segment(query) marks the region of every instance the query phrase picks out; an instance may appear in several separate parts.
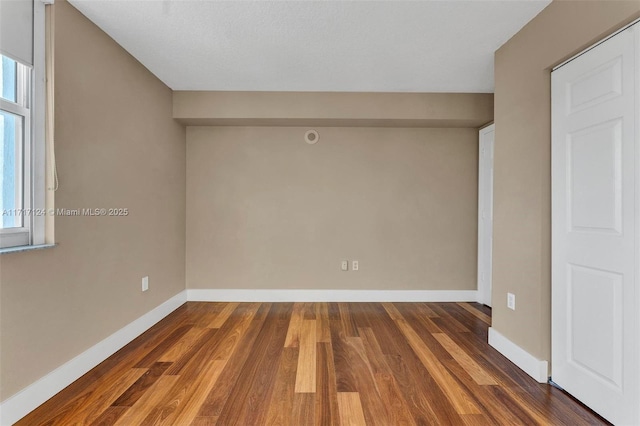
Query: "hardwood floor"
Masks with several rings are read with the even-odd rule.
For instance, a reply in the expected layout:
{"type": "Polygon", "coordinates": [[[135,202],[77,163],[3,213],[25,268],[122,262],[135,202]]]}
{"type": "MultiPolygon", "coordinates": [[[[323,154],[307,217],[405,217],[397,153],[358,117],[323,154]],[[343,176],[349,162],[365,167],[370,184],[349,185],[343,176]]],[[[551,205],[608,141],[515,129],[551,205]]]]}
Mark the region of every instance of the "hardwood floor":
{"type": "Polygon", "coordinates": [[[203,303],[189,302],[20,421],[17,425],[239,425],[246,426],[269,425],[489,425],[544,424],[561,425],[606,424],[602,420],[561,391],[550,386],[538,384],[487,344],[490,310],[477,303],[203,303]]]}

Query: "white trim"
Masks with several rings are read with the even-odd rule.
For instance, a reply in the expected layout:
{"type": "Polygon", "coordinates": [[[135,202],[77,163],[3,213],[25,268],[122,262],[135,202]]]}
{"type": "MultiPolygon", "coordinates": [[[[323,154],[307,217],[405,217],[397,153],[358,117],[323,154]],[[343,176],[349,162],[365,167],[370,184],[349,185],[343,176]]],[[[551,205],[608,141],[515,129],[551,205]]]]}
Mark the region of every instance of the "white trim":
{"type": "Polygon", "coordinates": [[[481,131],[485,129],[490,126],[494,125],[495,124],[494,120],[483,125],[478,128],[478,131],[481,131]]]}
{"type": "Polygon", "coordinates": [[[523,349],[501,334],[492,327],[489,327],[488,343],[526,373],[540,383],[547,383],[549,378],[548,369],[548,362],[539,360],[535,357],[523,349]]]}
{"type": "Polygon", "coordinates": [[[495,143],[495,124],[491,124],[479,130],[479,139],[478,144],[479,150],[478,173],[478,211],[477,276],[478,302],[492,307],[492,258],[493,228],[493,168],[494,164],[493,155],[495,143]],[[488,148],[491,150],[491,164],[487,167],[484,150],[488,148]],[[483,213],[488,215],[486,226],[484,222],[483,213]],[[488,240],[490,244],[490,248],[485,251],[485,246],[488,240]],[[493,140],[490,140],[488,134],[494,133],[493,140]],[[490,184],[487,180],[487,175],[490,175],[490,184]],[[490,230],[486,229],[490,226],[490,230]]]}
{"type": "Polygon", "coordinates": [[[187,298],[186,290],[176,295],[95,345],[38,380],[0,404],[0,425],[8,425],[13,424],[100,363],[140,335],[186,302],[187,298]]]}
{"type": "Polygon", "coordinates": [[[477,302],[477,290],[333,290],[272,289],[271,289],[187,289],[187,301],[249,302],[477,302]]]}
{"type": "MultiPolygon", "coordinates": [[[[15,115],[23,117],[29,115],[30,109],[25,106],[26,102],[21,102],[19,101],[20,95],[17,95],[16,99],[18,102],[7,101],[7,100],[0,98],[0,109],[15,115]]],[[[22,88],[19,79],[16,85],[18,90],[22,88]]],[[[25,67],[20,64],[19,63],[20,67],[25,67]]],[[[21,71],[18,71],[19,74],[21,71]]]]}
{"type": "Polygon", "coordinates": [[[552,68],[552,71],[555,71],[570,62],[574,60],[603,43],[620,33],[633,26],[640,22],[640,17],[632,22],[617,30],[608,36],[602,39],[590,46],[586,48],[570,58],[552,68]]]}
{"type": "Polygon", "coordinates": [[[17,246],[5,248],[0,248],[0,255],[6,254],[23,252],[28,251],[39,250],[51,248],[56,247],[56,244],[44,244],[42,245],[29,245],[17,246]]]}
{"type": "Polygon", "coordinates": [[[21,227],[19,228],[8,228],[0,229],[0,250],[3,250],[7,248],[22,247],[29,246],[29,234],[30,236],[29,228],[21,227]]]}
{"type": "MultiPolygon", "coordinates": [[[[30,106],[31,112],[31,137],[29,141],[31,150],[30,155],[26,160],[30,162],[30,173],[29,186],[31,198],[29,201],[31,209],[41,211],[45,210],[45,167],[45,110],[46,100],[45,45],[46,39],[45,32],[45,3],[34,0],[34,27],[33,65],[30,106]]],[[[31,234],[30,245],[41,245],[45,243],[45,215],[32,215],[30,224],[31,234]]]]}

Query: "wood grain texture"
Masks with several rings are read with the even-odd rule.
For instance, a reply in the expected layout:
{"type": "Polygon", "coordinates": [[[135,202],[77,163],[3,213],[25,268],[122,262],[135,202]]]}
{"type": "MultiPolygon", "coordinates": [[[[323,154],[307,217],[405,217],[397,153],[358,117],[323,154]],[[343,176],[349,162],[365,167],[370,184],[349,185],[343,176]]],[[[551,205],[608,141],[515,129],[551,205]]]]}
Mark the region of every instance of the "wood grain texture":
{"type": "Polygon", "coordinates": [[[143,424],[166,425],[188,424],[195,418],[202,403],[216,382],[227,361],[204,361],[203,365],[198,374],[194,376],[186,375],[181,375],[177,381],[145,419],[143,424]]]}
{"type": "Polygon", "coordinates": [[[198,416],[218,418],[228,399],[230,393],[238,378],[243,371],[247,360],[251,353],[258,335],[261,333],[271,307],[271,303],[265,303],[260,306],[255,316],[246,332],[232,356],[234,362],[228,363],[226,368],[223,371],[218,381],[218,385],[214,387],[206,399],[201,408],[198,416]]]}
{"type": "Polygon", "coordinates": [[[157,362],[149,369],[121,394],[111,405],[130,407],[134,405],[140,397],[144,395],[150,386],[154,384],[157,379],[160,378],[171,364],[172,363],[157,362]]]}
{"type": "Polygon", "coordinates": [[[480,414],[479,409],[472,396],[453,379],[447,369],[429,349],[412,328],[403,320],[397,320],[398,326],[421,361],[433,377],[449,399],[456,410],[457,414],[480,414]]]}
{"type": "Polygon", "coordinates": [[[119,418],[128,410],[128,407],[118,407],[112,406],[104,410],[101,415],[90,424],[92,426],[110,426],[116,423],[119,418]]]}
{"type": "Polygon", "coordinates": [[[341,319],[344,333],[348,337],[357,337],[357,326],[355,323],[355,319],[351,311],[355,304],[343,303],[338,303],[338,307],[340,314],[341,319]]]}
{"type": "Polygon", "coordinates": [[[416,424],[410,412],[408,405],[402,396],[396,380],[388,365],[371,328],[360,328],[359,333],[363,340],[363,345],[370,363],[373,376],[382,402],[388,409],[390,415],[389,420],[390,424],[401,426],[407,425],[412,426],[416,424]]]}
{"type": "Polygon", "coordinates": [[[215,426],[217,423],[218,417],[212,416],[198,416],[191,422],[190,426],[215,426]]]}
{"type": "Polygon", "coordinates": [[[239,304],[237,303],[228,303],[216,316],[214,320],[208,325],[208,328],[220,328],[227,320],[232,314],[239,304]]]}
{"type": "Polygon", "coordinates": [[[315,426],[315,393],[296,393],[294,396],[292,416],[293,424],[297,426],[315,426]]]}
{"type": "Polygon", "coordinates": [[[329,324],[329,312],[327,303],[316,303],[316,321],[317,327],[316,334],[317,342],[329,343],[331,340],[331,336],[329,324]]]}
{"type": "Polygon", "coordinates": [[[219,416],[218,422],[224,425],[249,425],[264,424],[267,415],[268,405],[271,399],[281,355],[284,349],[284,344],[293,304],[288,303],[272,304],[262,328],[255,341],[252,349],[235,383],[219,416]]]}
{"type": "Polygon", "coordinates": [[[458,346],[444,333],[435,333],[433,335],[438,341],[467,372],[479,385],[496,385],[497,383],[491,375],[483,369],[468,355],[458,346]]]}
{"type": "Polygon", "coordinates": [[[299,345],[299,353],[295,389],[296,393],[316,393],[316,320],[304,320],[301,329],[300,327],[301,335],[299,345]]]}
{"type": "Polygon", "coordinates": [[[146,417],[152,412],[158,408],[166,394],[170,391],[174,384],[179,380],[180,376],[162,376],[151,386],[149,387],[147,392],[114,423],[114,425],[122,426],[133,425],[141,425],[146,417]]]}
{"type": "Polygon", "coordinates": [[[298,359],[298,348],[284,348],[276,376],[276,380],[267,416],[266,425],[271,426],[296,426],[292,417],[298,359]]]}
{"type": "Polygon", "coordinates": [[[189,325],[185,325],[175,330],[157,346],[138,362],[136,367],[143,368],[149,368],[151,365],[159,360],[161,356],[177,343],[180,342],[185,334],[193,328],[189,325]]]}
{"type": "Polygon", "coordinates": [[[486,339],[491,310],[474,303],[218,303],[189,302],[18,422],[17,425],[185,425],[204,426],[251,425],[314,426],[363,425],[397,426],[434,425],[584,425],[607,423],[560,390],[536,382],[488,345],[486,339]]]}
{"type": "Polygon", "coordinates": [[[457,303],[459,304],[457,305],[466,310],[481,320],[486,324],[489,326],[491,325],[491,317],[483,312],[481,310],[474,307],[469,303],[457,303]]]}
{"type": "Polygon", "coordinates": [[[140,379],[141,375],[147,374],[144,369],[132,369],[126,372],[104,391],[98,391],[87,394],[83,401],[81,408],[66,412],[66,415],[56,419],[55,423],[62,425],[69,424],[76,424],[91,423],[102,415],[102,413],[111,406],[115,398],[131,386],[140,379]]]}
{"type": "Polygon", "coordinates": [[[339,426],[335,369],[332,347],[330,343],[321,342],[317,344],[317,351],[316,366],[317,376],[316,387],[317,391],[315,400],[316,402],[315,412],[316,426],[339,426]]]}
{"type": "Polygon", "coordinates": [[[158,358],[158,362],[174,362],[179,359],[197,343],[207,331],[207,328],[194,327],[182,336],[182,338],[173,345],[164,353],[158,358]]]}
{"type": "Polygon", "coordinates": [[[361,405],[359,393],[355,392],[343,392],[338,394],[338,403],[340,414],[341,426],[366,426],[367,424],[364,418],[363,410],[361,405]]]}
{"type": "Polygon", "coordinates": [[[294,303],[293,309],[285,341],[285,347],[298,347],[301,331],[302,326],[304,319],[304,303],[294,303]]]}
{"type": "Polygon", "coordinates": [[[381,303],[387,313],[391,319],[396,320],[400,320],[404,319],[397,308],[395,307],[393,303],[381,303]]]}

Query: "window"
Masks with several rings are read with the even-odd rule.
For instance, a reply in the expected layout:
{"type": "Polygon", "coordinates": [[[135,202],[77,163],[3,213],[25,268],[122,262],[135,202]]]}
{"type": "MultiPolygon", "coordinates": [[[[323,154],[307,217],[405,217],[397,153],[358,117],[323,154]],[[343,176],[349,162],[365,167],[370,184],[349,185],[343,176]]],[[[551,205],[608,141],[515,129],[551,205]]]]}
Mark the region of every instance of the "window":
{"type": "Polygon", "coordinates": [[[0,132],[2,139],[0,146],[0,156],[3,160],[0,164],[0,209],[2,216],[0,227],[3,236],[0,246],[29,244],[28,210],[30,206],[25,196],[25,187],[29,185],[29,162],[25,161],[25,154],[26,150],[25,141],[30,141],[31,113],[29,102],[30,72],[29,68],[5,56],[0,56],[2,61],[0,72],[0,132]]]}
{"type": "Polygon", "coordinates": [[[4,26],[0,46],[0,249],[12,247],[44,244],[45,205],[44,178],[45,166],[44,111],[44,4],[40,1],[5,2],[0,0],[0,23],[4,26]],[[25,44],[26,37],[30,41],[25,44]]]}

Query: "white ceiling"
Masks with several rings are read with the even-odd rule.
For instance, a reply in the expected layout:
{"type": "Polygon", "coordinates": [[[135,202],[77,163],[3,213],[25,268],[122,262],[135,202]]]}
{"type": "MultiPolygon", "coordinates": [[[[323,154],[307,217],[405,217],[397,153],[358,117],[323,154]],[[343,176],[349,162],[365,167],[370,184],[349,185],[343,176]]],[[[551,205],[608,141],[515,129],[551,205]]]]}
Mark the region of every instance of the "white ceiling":
{"type": "Polygon", "coordinates": [[[173,90],[405,92],[493,92],[493,53],[547,5],[551,0],[392,1],[264,1],[161,0],[70,0],[72,4],[113,38],[173,90]]]}

